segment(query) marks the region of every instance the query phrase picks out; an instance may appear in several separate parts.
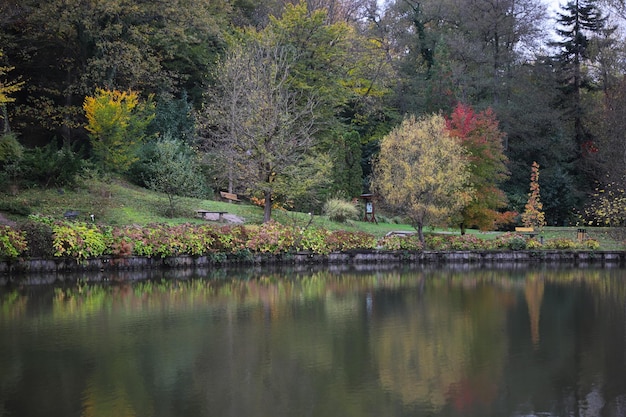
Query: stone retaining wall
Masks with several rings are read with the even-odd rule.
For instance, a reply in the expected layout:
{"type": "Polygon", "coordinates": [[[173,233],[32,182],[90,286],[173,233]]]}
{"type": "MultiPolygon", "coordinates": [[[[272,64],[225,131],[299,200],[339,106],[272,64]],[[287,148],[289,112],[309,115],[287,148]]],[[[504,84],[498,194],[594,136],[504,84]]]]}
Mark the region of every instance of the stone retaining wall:
{"type": "Polygon", "coordinates": [[[422,252],[363,250],[322,255],[303,253],[276,255],[258,255],[245,259],[234,256],[211,257],[205,256],[198,257],[186,256],[163,258],[132,257],[128,258],[114,258],[106,257],[91,259],[81,263],[71,259],[32,259],[13,262],[0,262],[0,286],[51,284],[57,282],[71,282],[79,280],[95,282],[159,279],[166,275],[175,279],[184,279],[224,272],[231,268],[242,266],[268,268],[286,266],[295,271],[309,271],[315,268],[326,268],[337,273],[353,270],[374,270],[395,268],[399,266],[418,266],[426,268],[442,268],[469,269],[485,267],[502,268],[533,266],[539,265],[585,267],[589,266],[616,267],[626,267],[626,251],[452,251],[446,252],[426,251],[422,252]]]}
{"type": "Polygon", "coordinates": [[[321,255],[303,252],[299,253],[278,255],[260,254],[254,255],[250,258],[243,258],[235,256],[213,257],[207,256],[186,256],[159,258],[137,257],[121,258],[101,257],[79,262],[75,260],[62,258],[52,259],[32,259],[0,262],[0,274],[22,274],[32,272],[61,272],[119,270],[140,270],[145,269],[199,267],[227,265],[331,264],[344,263],[352,264],[373,263],[407,263],[426,264],[449,263],[478,263],[482,264],[499,263],[564,263],[572,265],[589,264],[609,264],[623,266],[626,262],[626,251],[567,251],[563,250],[547,251],[425,251],[418,252],[398,251],[362,250],[321,255]]]}

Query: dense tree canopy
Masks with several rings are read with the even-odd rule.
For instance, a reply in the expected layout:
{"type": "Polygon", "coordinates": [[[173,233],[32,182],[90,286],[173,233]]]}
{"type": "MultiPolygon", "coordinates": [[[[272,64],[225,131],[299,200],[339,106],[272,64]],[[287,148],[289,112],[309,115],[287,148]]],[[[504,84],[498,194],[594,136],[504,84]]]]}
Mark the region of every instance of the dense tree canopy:
{"type": "Polygon", "coordinates": [[[157,0],[153,1],[7,0],[0,2],[0,102],[3,133],[10,129],[19,146],[53,152],[62,147],[71,158],[103,160],[103,150],[83,107],[87,97],[97,97],[100,91],[135,91],[140,102],[152,102],[156,117],[149,123],[143,123],[120,144],[117,160],[126,162],[101,164],[101,169],[137,173],[138,146],[125,146],[145,136],[152,141],[170,135],[202,150],[206,180],[213,189],[230,188],[236,191],[291,201],[297,209],[319,210],[324,201],[338,194],[354,197],[367,189],[382,138],[403,121],[405,115],[452,114],[457,103],[464,103],[478,115],[487,115],[484,126],[497,126],[490,137],[500,142],[497,162],[475,146],[480,135],[456,135],[473,146],[473,182],[478,189],[493,186],[489,201],[477,199],[464,221],[480,227],[495,211],[523,211],[527,199],[529,166],[536,160],[542,168],[541,189],[547,224],[570,224],[592,196],[596,182],[621,184],[625,175],[624,99],[626,43],[618,28],[626,21],[626,8],[623,0],[570,0],[553,13],[539,0],[305,0],[157,0]],[[263,45],[265,59],[278,58],[267,65],[275,74],[264,74],[252,44],[263,45]],[[239,156],[255,152],[265,158],[257,167],[239,156]],[[248,180],[253,169],[260,181],[248,180]],[[278,72],[277,61],[289,64],[278,72]],[[478,174],[488,167],[495,175],[478,174]],[[255,76],[268,82],[249,83],[255,76]],[[491,177],[491,185],[480,181],[491,177]]]}

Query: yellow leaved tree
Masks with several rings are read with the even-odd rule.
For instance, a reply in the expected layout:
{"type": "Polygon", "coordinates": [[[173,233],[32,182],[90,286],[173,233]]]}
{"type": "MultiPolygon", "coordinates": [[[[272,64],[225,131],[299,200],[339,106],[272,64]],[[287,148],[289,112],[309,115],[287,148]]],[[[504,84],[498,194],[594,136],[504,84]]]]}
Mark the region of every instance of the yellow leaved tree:
{"type": "Polygon", "coordinates": [[[95,95],[86,97],[83,106],[88,122],[86,128],[90,134],[94,155],[104,172],[124,172],[137,160],[136,151],[145,138],[147,126],[154,117],[154,105],[150,99],[146,102],[141,102],[138,93],[133,91],[125,91],[98,89],[95,95]]]}
{"type": "MultiPolygon", "coordinates": [[[[0,109],[2,110],[2,114],[0,117],[4,120],[2,133],[6,134],[10,132],[6,104],[16,100],[11,95],[21,89],[24,83],[16,81],[9,81],[3,78],[15,67],[4,66],[0,66],[0,109]]],[[[3,54],[0,50],[0,58],[2,58],[3,54]]]]}
{"type": "Polygon", "coordinates": [[[458,140],[450,135],[446,128],[445,119],[439,115],[429,115],[418,118],[411,116],[405,119],[402,124],[382,139],[380,151],[374,167],[373,189],[394,210],[407,217],[418,232],[420,240],[424,243],[423,226],[444,221],[464,207],[472,198],[473,190],[469,182],[470,173],[468,155],[458,140]]]}

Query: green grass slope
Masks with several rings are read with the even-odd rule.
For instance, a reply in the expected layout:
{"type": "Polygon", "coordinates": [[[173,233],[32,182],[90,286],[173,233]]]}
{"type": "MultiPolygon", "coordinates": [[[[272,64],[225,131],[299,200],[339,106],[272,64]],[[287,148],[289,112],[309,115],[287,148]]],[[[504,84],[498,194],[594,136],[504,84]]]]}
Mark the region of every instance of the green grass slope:
{"type": "MultiPolygon", "coordinates": [[[[16,195],[0,194],[0,212],[4,218],[4,222],[15,222],[26,218],[29,214],[47,216],[62,220],[68,210],[79,211],[78,220],[89,221],[91,213],[95,216],[96,222],[112,225],[163,223],[173,224],[189,222],[197,223],[206,221],[195,216],[195,210],[223,211],[240,217],[247,224],[261,224],[263,219],[263,208],[245,202],[231,203],[208,199],[178,198],[178,216],[171,218],[166,216],[168,205],[167,196],[118,180],[105,182],[94,180],[87,180],[74,190],[34,189],[21,190],[16,195]]],[[[310,222],[314,226],[322,227],[332,230],[364,231],[380,237],[391,231],[405,230],[412,231],[411,225],[385,222],[376,223],[356,221],[344,223],[336,223],[323,216],[274,209],[272,218],[284,224],[304,226],[310,222]]],[[[624,242],[608,229],[598,228],[587,228],[587,236],[600,241],[601,249],[615,250],[624,248],[624,242]]],[[[546,239],[564,238],[577,239],[577,227],[546,227],[542,235],[546,239]]],[[[487,240],[496,237],[499,232],[481,232],[474,230],[467,231],[487,240]]],[[[432,233],[460,234],[459,229],[442,229],[438,228],[425,230],[432,233]]]]}

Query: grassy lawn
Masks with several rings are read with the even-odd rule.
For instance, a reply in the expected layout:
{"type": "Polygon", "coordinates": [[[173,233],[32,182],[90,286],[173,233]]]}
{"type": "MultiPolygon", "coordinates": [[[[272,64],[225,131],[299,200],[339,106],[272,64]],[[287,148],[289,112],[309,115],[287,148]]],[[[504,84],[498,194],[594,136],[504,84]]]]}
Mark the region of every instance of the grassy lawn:
{"type": "MultiPolygon", "coordinates": [[[[195,210],[202,209],[213,211],[224,211],[238,216],[244,220],[246,224],[261,224],[263,219],[263,208],[247,203],[231,203],[208,199],[179,198],[178,203],[178,216],[173,218],[165,216],[168,205],[167,196],[149,191],[122,181],[102,182],[91,180],[83,183],[81,187],[75,190],[46,190],[36,189],[22,190],[16,195],[0,195],[0,211],[6,219],[16,221],[26,218],[27,214],[37,214],[62,219],[65,212],[72,209],[80,212],[78,220],[89,221],[92,213],[98,223],[114,225],[164,223],[205,222],[195,216],[195,210]]],[[[376,223],[357,221],[338,223],[331,221],[325,216],[279,210],[273,210],[273,218],[283,224],[304,226],[310,223],[314,226],[335,230],[363,231],[381,237],[391,231],[415,231],[410,225],[385,222],[376,223]]],[[[603,250],[624,250],[624,242],[615,239],[608,228],[586,228],[587,236],[599,241],[603,250]]],[[[565,238],[576,239],[578,229],[574,227],[546,227],[541,235],[545,239],[565,238]]],[[[426,228],[425,233],[461,234],[459,228],[426,228]]],[[[466,231],[485,239],[493,239],[502,232],[482,232],[475,230],[466,231]]]]}

